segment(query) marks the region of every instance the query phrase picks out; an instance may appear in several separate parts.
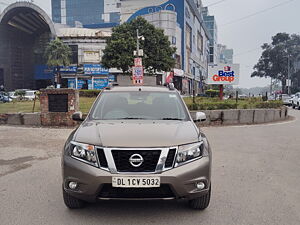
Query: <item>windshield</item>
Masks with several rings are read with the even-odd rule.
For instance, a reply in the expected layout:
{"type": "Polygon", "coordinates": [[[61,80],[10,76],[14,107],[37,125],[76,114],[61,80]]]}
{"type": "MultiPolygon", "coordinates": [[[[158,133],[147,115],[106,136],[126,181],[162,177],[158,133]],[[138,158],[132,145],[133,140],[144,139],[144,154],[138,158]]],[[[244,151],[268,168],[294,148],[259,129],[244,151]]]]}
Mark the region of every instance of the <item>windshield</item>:
{"type": "Polygon", "coordinates": [[[132,119],[143,120],[188,120],[188,118],[186,110],[181,99],[177,93],[151,92],[104,92],[99,99],[95,105],[91,114],[93,119],[102,120],[128,120],[132,119]]]}

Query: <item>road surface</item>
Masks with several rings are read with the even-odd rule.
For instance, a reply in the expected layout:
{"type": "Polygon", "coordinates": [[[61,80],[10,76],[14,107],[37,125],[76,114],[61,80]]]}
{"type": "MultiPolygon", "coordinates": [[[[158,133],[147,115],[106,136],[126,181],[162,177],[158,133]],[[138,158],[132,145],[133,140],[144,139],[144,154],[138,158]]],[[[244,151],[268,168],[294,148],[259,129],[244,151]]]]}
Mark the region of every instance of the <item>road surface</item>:
{"type": "Polygon", "coordinates": [[[300,111],[292,110],[290,114],[296,118],[295,120],[276,124],[248,126],[226,127],[211,127],[203,129],[209,138],[213,149],[213,159],[212,198],[210,207],[203,212],[190,210],[185,202],[149,202],[145,201],[139,202],[106,201],[89,205],[85,209],[71,211],[64,206],[61,191],[60,155],[63,144],[71,129],[24,128],[18,127],[0,126],[0,224],[6,225],[13,224],[31,225],[50,224],[62,224],[66,225],[87,224],[107,225],[126,224],[131,225],[158,224],[167,225],[181,224],[190,225],[194,224],[219,225],[258,225],[262,224],[273,225],[296,225],[300,223],[300,111]]]}

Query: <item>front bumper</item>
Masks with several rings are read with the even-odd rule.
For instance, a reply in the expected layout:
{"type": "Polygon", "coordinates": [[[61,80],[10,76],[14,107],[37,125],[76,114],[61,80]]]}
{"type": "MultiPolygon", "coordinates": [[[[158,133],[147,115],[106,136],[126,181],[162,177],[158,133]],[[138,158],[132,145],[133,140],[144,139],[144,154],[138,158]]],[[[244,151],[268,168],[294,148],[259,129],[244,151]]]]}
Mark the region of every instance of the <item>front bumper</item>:
{"type": "Polygon", "coordinates": [[[184,198],[191,199],[196,198],[208,193],[210,187],[211,171],[211,164],[210,157],[204,157],[200,159],[182,166],[157,174],[140,174],[136,173],[128,174],[113,174],[107,171],[91,166],[65,155],[62,160],[63,178],[63,187],[66,192],[75,197],[86,201],[93,202],[100,200],[116,199],[121,200],[139,200],[178,199],[184,198]],[[131,177],[138,176],[159,176],[161,181],[161,186],[169,186],[173,194],[173,197],[167,197],[161,196],[153,198],[141,197],[136,198],[132,196],[129,198],[122,198],[118,197],[114,198],[109,197],[104,199],[100,194],[106,185],[111,185],[113,176],[127,176],[131,177]],[[77,189],[75,191],[68,188],[68,182],[74,181],[79,184],[77,189]],[[202,182],[205,184],[205,188],[200,191],[196,188],[196,182],[202,182]]]}

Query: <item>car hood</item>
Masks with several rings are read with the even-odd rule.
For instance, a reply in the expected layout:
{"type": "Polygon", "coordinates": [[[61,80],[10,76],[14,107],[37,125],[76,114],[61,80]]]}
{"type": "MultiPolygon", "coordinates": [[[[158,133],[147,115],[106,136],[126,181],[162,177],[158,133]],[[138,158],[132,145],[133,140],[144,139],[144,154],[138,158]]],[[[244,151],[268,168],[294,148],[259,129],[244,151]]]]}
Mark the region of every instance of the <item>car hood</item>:
{"type": "Polygon", "coordinates": [[[195,142],[199,140],[199,131],[191,121],[115,121],[85,121],[78,129],[73,139],[74,141],[84,143],[106,147],[137,147],[135,148],[144,147],[170,147],[195,142]]]}

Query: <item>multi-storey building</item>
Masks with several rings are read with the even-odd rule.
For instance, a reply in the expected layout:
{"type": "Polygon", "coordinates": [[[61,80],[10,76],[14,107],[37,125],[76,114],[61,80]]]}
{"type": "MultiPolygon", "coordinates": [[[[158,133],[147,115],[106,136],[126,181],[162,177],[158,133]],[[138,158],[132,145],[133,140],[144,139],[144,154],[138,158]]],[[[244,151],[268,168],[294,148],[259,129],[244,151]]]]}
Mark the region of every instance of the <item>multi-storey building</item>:
{"type": "Polygon", "coordinates": [[[225,46],[227,45],[218,44],[218,63],[227,64],[233,64],[233,57],[234,53],[233,49],[229,49],[225,46]]]}
{"type": "Polygon", "coordinates": [[[80,24],[89,26],[93,26],[99,24],[108,24],[112,26],[120,23],[120,14],[121,0],[89,0],[88,2],[85,0],[52,0],[52,16],[53,22],[58,23],[65,24],[70,26],[74,26],[80,24]]]}
{"type": "Polygon", "coordinates": [[[157,27],[163,29],[168,37],[172,45],[176,47],[177,51],[175,56],[176,64],[174,82],[177,88],[178,89],[187,94],[193,94],[193,89],[198,93],[203,89],[203,81],[207,75],[208,59],[208,42],[210,35],[204,24],[202,12],[202,2],[199,0],[153,0],[149,1],[129,0],[123,0],[121,4],[121,22],[128,22],[137,17],[141,16],[157,27]]]}
{"type": "Polygon", "coordinates": [[[149,22],[155,26],[164,30],[165,34],[169,37],[170,42],[177,50],[174,56],[176,63],[173,81],[178,89],[187,94],[193,94],[194,89],[198,94],[203,88],[203,82],[206,78],[209,60],[209,40],[217,40],[217,38],[211,38],[210,32],[205,26],[202,3],[201,0],[151,0],[147,1],[135,0],[94,0],[87,3],[82,0],[52,0],[52,14],[54,22],[74,26],[81,23],[83,27],[92,28],[106,27],[103,25],[115,26],[121,23],[128,22],[139,16],[143,17],[149,22]]]}
{"type": "Polygon", "coordinates": [[[210,34],[211,39],[210,37],[209,52],[209,63],[212,64],[216,64],[218,61],[218,54],[217,50],[218,38],[218,33],[217,24],[214,16],[209,15],[209,12],[207,7],[203,7],[202,10],[203,14],[203,18],[206,26],[210,34]]]}

